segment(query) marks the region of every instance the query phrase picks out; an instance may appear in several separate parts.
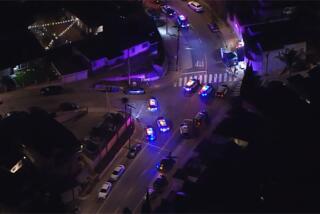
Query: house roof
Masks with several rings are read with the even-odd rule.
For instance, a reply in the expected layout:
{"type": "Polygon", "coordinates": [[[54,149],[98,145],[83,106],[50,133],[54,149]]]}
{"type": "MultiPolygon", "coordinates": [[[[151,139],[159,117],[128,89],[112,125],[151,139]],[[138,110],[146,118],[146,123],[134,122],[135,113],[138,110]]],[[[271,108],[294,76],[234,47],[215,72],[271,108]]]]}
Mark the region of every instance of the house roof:
{"type": "Polygon", "coordinates": [[[256,25],[245,28],[245,32],[243,35],[246,45],[246,46],[253,50],[258,51],[269,51],[283,48],[284,45],[291,44],[299,42],[303,42],[307,40],[307,37],[304,30],[296,28],[296,24],[292,21],[284,21],[280,22],[275,22],[256,25]]]}
{"type": "Polygon", "coordinates": [[[104,31],[99,37],[72,43],[71,46],[75,46],[84,52],[89,58],[96,59],[103,56],[112,57],[121,55],[121,51],[144,40],[153,42],[159,40],[158,32],[151,19],[146,15],[140,2],[111,1],[107,2],[95,2],[90,4],[78,2],[30,2],[26,2],[12,3],[3,2],[0,6],[0,24],[4,30],[0,36],[1,55],[0,69],[10,67],[42,56],[49,55],[57,50],[58,48],[49,51],[45,51],[34,36],[28,31],[27,27],[34,22],[37,15],[49,13],[51,11],[58,11],[65,8],[73,13],[86,23],[96,26],[103,23],[104,31]],[[144,20],[142,25],[141,23],[142,18],[144,20]]]}
{"type": "Polygon", "coordinates": [[[81,57],[72,53],[71,47],[67,47],[60,49],[54,53],[52,57],[52,61],[62,75],[82,71],[88,69],[88,65],[87,65],[82,61],[81,57]]]}

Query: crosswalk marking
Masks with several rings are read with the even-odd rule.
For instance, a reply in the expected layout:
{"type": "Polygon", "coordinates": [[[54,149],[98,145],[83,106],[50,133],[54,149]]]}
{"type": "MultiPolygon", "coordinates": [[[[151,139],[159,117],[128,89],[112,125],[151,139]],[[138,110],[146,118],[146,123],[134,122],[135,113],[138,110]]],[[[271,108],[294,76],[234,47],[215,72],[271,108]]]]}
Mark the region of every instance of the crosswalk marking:
{"type": "Polygon", "coordinates": [[[217,75],[219,74],[214,74],[214,83],[218,82],[217,81],[217,75]]]}
{"type": "Polygon", "coordinates": [[[202,75],[200,75],[198,79],[199,79],[199,80],[202,85],[202,75]]]}
{"type": "Polygon", "coordinates": [[[225,73],[224,74],[223,82],[227,82],[228,75],[229,74],[225,73]]]}
{"type": "Polygon", "coordinates": [[[208,83],[212,83],[212,76],[214,75],[210,74],[209,75],[209,79],[208,83]]]}
{"type": "Polygon", "coordinates": [[[222,75],[223,74],[219,73],[219,82],[222,82],[222,75]]]}
{"type": "Polygon", "coordinates": [[[233,80],[233,76],[230,76],[229,74],[229,82],[232,82],[233,80]]]}
{"type": "Polygon", "coordinates": [[[199,74],[195,74],[187,75],[185,74],[177,79],[173,84],[174,87],[181,87],[185,85],[189,79],[198,79],[201,84],[205,84],[209,83],[218,84],[224,82],[233,82],[238,81],[238,78],[232,74],[226,73],[219,73],[211,74],[201,73],[197,73],[199,74]]]}
{"type": "MultiPolygon", "coordinates": [[[[187,83],[188,79],[188,77],[186,75],[184,78],[184,84],[182,85],[185,85],[187,83]]],[[[179,86],[180,86],[180,85],[179,84],[179,86]]]]}

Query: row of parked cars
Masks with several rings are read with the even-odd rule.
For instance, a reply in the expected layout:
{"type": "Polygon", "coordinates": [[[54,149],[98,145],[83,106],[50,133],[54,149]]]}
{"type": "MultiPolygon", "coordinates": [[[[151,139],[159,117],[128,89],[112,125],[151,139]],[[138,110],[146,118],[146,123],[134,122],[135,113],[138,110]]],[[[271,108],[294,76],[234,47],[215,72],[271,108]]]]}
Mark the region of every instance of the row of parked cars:
{"type": "Polygon", "coordinates": [[[211,84],[210,83],[201,85],[199,80],[195,79],[191,79],[187,81],[183,88],[184,88],[185,93],[190,94],[198,91],[199,96],[200,94],[200,97],[209,97],[213,95],[214,95],[221,98],[225,97],[229,90],[229,88],[226,84],[222,84],[220,85],[215,89],[213,85],[211,84]],[[199,92],[198,90],[200,88],[199,92]]]}

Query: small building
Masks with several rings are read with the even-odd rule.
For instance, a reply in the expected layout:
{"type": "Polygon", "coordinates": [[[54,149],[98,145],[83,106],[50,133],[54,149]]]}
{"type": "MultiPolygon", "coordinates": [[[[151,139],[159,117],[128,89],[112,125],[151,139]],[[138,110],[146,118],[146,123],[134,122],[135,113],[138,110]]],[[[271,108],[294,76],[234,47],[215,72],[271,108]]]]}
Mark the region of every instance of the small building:
{"type": "Polygon", "coordinates": [[[279,53],[280,53],[286,49],[293,49],[299,52],[306,53],[307,49],[307,39],[304,32],[300,32],[300,29],[295,28],[295,23],[291,21],[281,21],[283,22],[278,22],[262,24],[246,27],[243,34],[243,38],[245,45],[245,53],[247,60],[251,62],[254,70],[259,74],[267,74],[282,72],[287,65],[278,58],[279,53]]]}

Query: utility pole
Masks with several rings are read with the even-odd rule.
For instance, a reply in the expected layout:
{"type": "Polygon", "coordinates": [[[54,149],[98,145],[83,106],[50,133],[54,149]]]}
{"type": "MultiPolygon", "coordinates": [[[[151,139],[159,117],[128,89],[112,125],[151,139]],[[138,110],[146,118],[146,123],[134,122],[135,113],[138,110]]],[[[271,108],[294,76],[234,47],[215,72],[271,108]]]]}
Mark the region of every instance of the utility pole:
{"type": "Polygon", "coordinates": [[[131,46],[128,50],[127,62],[128,64],[128,83],[130,87],[131,85],[131,76],[130,78],[131,71],[130,58],[130,54],[131,46]]]}
{"type": "Polygon", "coordinates": [[[168,17],[169,16],[165,15],[166,19],[166,35],[168,35],[168,17]]]}
{"type": "Polygon", "coordinates": [[[176,67],[177,73],[179,69],[178,68],[179,53],[180,39],[180,27],[178,24],[177,35],[177,43],[176,58],[176,67]]]}

